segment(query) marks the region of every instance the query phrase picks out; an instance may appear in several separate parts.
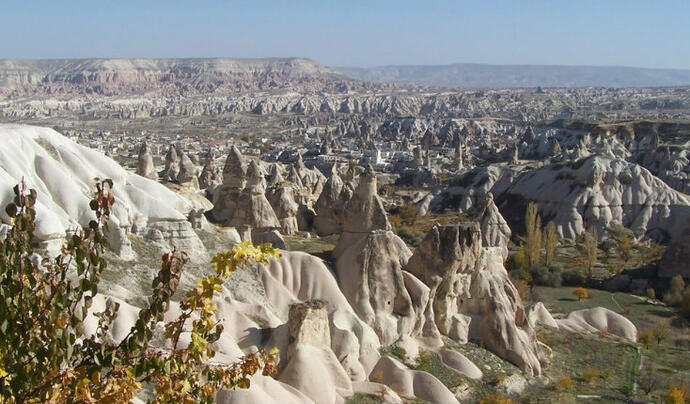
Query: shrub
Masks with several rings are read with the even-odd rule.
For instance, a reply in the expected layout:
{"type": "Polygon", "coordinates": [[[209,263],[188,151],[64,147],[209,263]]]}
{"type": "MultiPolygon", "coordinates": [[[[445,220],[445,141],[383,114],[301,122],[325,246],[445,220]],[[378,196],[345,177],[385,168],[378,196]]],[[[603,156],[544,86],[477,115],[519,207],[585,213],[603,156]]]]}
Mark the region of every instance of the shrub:
{"type": "Polygon", "coordinates": [[[402,220],[399,215],[395,214],[388,217],[389,221],[393,227],[396,231],[400,230],[402,228],[403,224],[402,220]]]}
{"type": "Polygon", "coordinates": [[[572,389],[575,385],[574,381],[569,377],[560,377],[555,385],[555,390],[558,392],[564,392],[572,389]]]}
{"type": "Polygon", "coordinates": [[[582,377],[585,382],[589,384],[594,384],[600,376],[601,375],[600,370],[594,367],[586,367],[582,372],[582,377]]]}
{"type": "Polygon", "coordinates": [[[179,316],[163,325],[167,350],[151,348],[154,330],[163,319],[173,295],[176,291],[187,259],[184,253],[173,252],[163,256],[161,269],[153,280],[148,306],[140,310],[134,325],[121,342],[116,343],[107,336],[118,313],[118,304],[109,299],[103,312],[93,314],[99,320],[92,336],[84,335],[82,323],[97,293],[101,275],[107,266],[104,257],[108,220],[114,198],[111,180],[97,182],[95,195],[90,205],[95,217],[86,228],[68,238],[58,257],[37,263],[32,260],[36,213],[36,192],[21,184],[14,188],[15,198],[5,211],[14,223],[0,247],[0,317],[0,403],[100,403],[131,402],[146,384],[154,395],[151,403],[186,402],[211,402],[220,388],[247,388],[250,376],[263,368],[264,375],[272,374],[276,353],[260,352],[246,356],[232,364],[211,363],[215,353],[210,344],[219,339],[224,327],[215,320],[214,294],[236,268],[278,254],[268,244],[258,248],[245,243],[214,257],[215,273],[203,278],[181,299],[179,316]],[[189,335],[190,343],[183,349],[179,343],[183,332],[189,335]]]}
{"type": "Polygon", "coordinates": [[[549,267],[541,265],[538,265],[531,268],[530,271],[531,278],[533,279],[533,284],[543,286],[560,287],[562,283],[562,274],[560,269],[556,267],[549,267]]]}
{"type": "Polygon", "coordinates": [[[413,246],[417,246],[423,240],[424,236],[423,234],[410,231],[408,228],[402,228],[398,233],[399,237],[408,244],[413,246]]]}
{"type": "Polygon", "coordinates": [[[639,330],[638,333],[638,341],[646,347],[644,348],[649,348],[649,346],[654,339],[653,332],[651,329],[646,329],[644,330],[639,330]]]}
{"type": "Polygon", "coordinates": [[[408,205],[401,209],[399,215],[402,220],[403,224],[411,226],[415,224],[419,217],[419,211],[417,207],[413,205],[408,205]]]}
{"type": "Polygon", "coordinates": [[[589,298],[589,294],[587,289],[580,287],[573,290],[573,294],[578,297],[578,300],[586,299],[589,298]]]}
{"type": "Polygon", "coordinates": [[[582,273],[578,269],[572,268],[563,271],[562,276],[562,284],[565,286],[579,286],[584,285],[585,279],[582,273]]]}
{"type": "Polygon", "coordinates": [[[684,389],[677,387],[673,387],[668,391],[664,397],[664,402],[667,404],[684,404],[687,398],[687,395],[684,389]]]}
{"type": "Polygon", "coordinates": [[[512,404],[513,402],[511,399],[505,396],[496,394],[497,395],[489,395],[487,396],[478,403],[482,404],[512,404]]]}
{"type": "Polygon", "coordinates": [[[652,300],[656,299],[656,295],[655,290],[654,288],[647,288],[646,290],[646,294],[647,298],[648,298],[652,300]]]}
{"type": "Polygon", "coordinates": [[[407,355],[406,351],[403,347],[396,345],[389,348],[388,351],[391,355],[397,358],[402,362],[405,362],[407,359],[407,355]]]}

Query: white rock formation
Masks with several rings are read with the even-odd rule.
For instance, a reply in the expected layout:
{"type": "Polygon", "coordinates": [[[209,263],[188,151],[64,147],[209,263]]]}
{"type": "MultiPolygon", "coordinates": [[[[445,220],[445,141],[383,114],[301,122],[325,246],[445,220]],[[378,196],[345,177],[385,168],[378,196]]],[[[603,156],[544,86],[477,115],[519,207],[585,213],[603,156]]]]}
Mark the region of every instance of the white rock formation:
{"type": "Polygon", "coordinates": [[[441,333],[461,342],[471,339],[482,341],[485,346],[503,358],[513,362],[527,374],[539,375],[546,359],[537,343],[535,332],[527,322],[522,302],[503,265],[502,253],[500,247],[483,247],[478,223],[468,223],[457,226],[436,226],[427,234],[404,269],[417,276],[429,287],[435,323],[441,333]]]}
{"type": "Polygon", "coordinates": [[[199,189],[199,185],[197,175],[198,170],[190,158],[186,153],[182,152],[181,155],[179,165],[179,169],[176,180],[179,185],[185,187],[197,190],[199,189]]]}
{"type": "MultiPolygon", "coordinates": [[[[96,151],[77,144],[51,129],[30,126],[3,124],[0,128],[0,136],[4,146],[0,152],[0,205],[6,206],[13,198],[12,188],[24,178],[28,186],[37,190],[38,198],[37,207],[36,235],[39,241],[59,240],[74,229],[85,226],[95,217],[89,207],[89,202],[95,189],[94,177],[113,179],[115,202],[111,211],[109,240],[114,249],[119,250],[123,258],[132,258],[127,235],[134,232],[142,234],[155,227],[175,227],[176,232],[164,234],[165,240],[169,245],[194,245],[202,249],[201,244],[186,218],[193,207],[188,201],[157,182],[129,172],[111,159],[96,151]]],[[[10,222],[3,209],[0,216],[4,222],[10,222]]]]}
{"type": "Polygon", "coordinates": [[[567,317],[563,319],[557,319],[556,321],[560,328],[574,332],[589,333],[593,333],[597,334],[602,332],[614,335],[628,340],[635,343],[637,339],[637,330],[634,324],[629,320],[623,316],[608,309],[601,307],[580,310],[569,313],[567,317]]]}
{"type": "Polygon", "coordinates": [[[589,158],[565,165],[554,165],[532,170],[520,176],[501,197],[505,199],[518,198],[536,202],[542,217],[549,217],[555,224],[560,237],[573,239],[585,230],[585,224],[596,226],[600,237],[605,237],[607,228],[614,223],[622,224],[636,233],[649,235],[655,238],[670,239],[682,234],[690,217],[690,197],[673,189],[641,166],[618,159],[614,159],[598,156],[593,156],[589,158]]]}
{"type": "Polygon", "coordinates": [[[528,323],[534,328],[538,324],[553,328],[559,328],[558,324],[551,314],[546,308],[542,302],[536,302],[525,309],[528,323]]]}
{"type": "Polygon", "coordinates": [[[370,380],[391,386],[399,395],[407,397],[418,397],[435,404],[459,404],[459,402],[450,390],[431,374],[420,371],[411,370],[396,360],[388,356],[384,356],[380,360],[372,371],[370,376],[370,380]]]}
{"type": "Polygon", "coordinates": [[[178,173],[179,173],[180,165],[178,153],[174,145],[170,145],[165,157],[165,164],[164,169],[161,175],[164,181],[176,181],[178,173]]]}
{"type": "Polygon", "coordinates": [[[317,233],[322,236],[338,233],[342,230],[344,220],[345,208],[346,203],[352,196],[350,190],[344,187],[344,182],[339,176],[337,164],[334,164],[331,171],[331,175],[326,182],[321,193],[314,206],[316,213],[313,225],[317,233]]]}
{"type": "Polygon", "coordinates": [[[482,237],[482,243],[484,247],[500,247],[504,260],[508,258],[509,251],[508,247],[511,235],[511,230],[507,223],[500,212],[494,201],[493,194],[489,192],[487,198],[481,206],[477,215],[480,225],[482,237]]]}
{"type": "Polygon", "coordinates": [[[147,143],[143,142],[140,148],[138,158],[137,165],[137,169],[136,173],[141,176],[153,179],[157,179],[158,175],[155,169],[153,158],[147,143]]]}
{"type": "Polygon", "coordinates": [[[290,305],[288,324],[290,339],[285,364],[280,364],[282,368],[278,377],[280,381],[298,389],[318,404],[335,404],[344,396],[352,395],[352,384],[348,374],[339,363],[338,359],[331,349],[331,344],[328,317],[327,302],[320,300],[310,300],[304,303],[297,303],[290,305]]]}
{"type": "Polygon", "coordinates": [[[297,217],[299,206],[295,201],[293,194],[293,188],[284,183],[281,183],[269,191],[267,197],[277,217],[280,222],[281,234],[291,235],[296,234],[299,229],[297,217]]]}

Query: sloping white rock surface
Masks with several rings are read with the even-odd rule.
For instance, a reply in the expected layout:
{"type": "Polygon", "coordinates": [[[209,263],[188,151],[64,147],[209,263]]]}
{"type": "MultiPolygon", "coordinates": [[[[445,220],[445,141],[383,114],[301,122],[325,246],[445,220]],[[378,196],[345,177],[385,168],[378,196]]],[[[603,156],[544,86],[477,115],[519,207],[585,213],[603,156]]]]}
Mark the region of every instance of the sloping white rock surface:
{"type": "MultiPolygon", "coordinates": [[[[111,227],[120,227],[124,235],[134,229],[142,230],[155,223],[174,222],[183,227],[184,238],[198,238],[188,225],[187,216],[192,207],[188,201],[157,182],[127,171],[115,161],[99,152],[80,145],[49,128],[10,124],[0,124],[0,140],[3,146],[0,150],[0,205],[6,206],[14,197],[12,188],[24,178],[27,185],[38,192],[36,235],[42,241],[62,238],[70,231],[86,225],[95,217],[88,204],[95,189],[95,178],[111,178],[114,183],[115,202],[111,211],[111,227]]],[[[10,222],[3,209],[0,216],[4,222],[10,222]]],[[[202,245],[194,241],[193,246],[202,245]]]]}

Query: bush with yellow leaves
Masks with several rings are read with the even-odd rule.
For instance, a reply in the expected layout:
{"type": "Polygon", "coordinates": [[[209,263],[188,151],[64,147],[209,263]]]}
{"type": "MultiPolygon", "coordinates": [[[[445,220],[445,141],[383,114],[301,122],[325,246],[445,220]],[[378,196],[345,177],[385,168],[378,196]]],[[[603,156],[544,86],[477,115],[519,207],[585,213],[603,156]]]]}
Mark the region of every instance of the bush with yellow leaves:
{"type": "Polygon", "coordinates": [[[148,403],[211,403],[220,388],[245,388],[249,386],[249,377],[261,370],[266,375],[274,373],[275,352],[260,352],[242,357],[238,362],[229,364],[211,363],[215,353],[210,345],[219,338],[224,328],[215,317],[214,295],[234,269],[253,262],[263,262],[279,253],[269,245],[253,246],[246,242],[213,258],[215,273],[199,280],[195,288],[187,292],[180,303],[180,315],[164,325],[164,335],[172,349],[159,349],[151,345],[156,325],[163,320],[172,296],[176,292],[187,257],[185,253],[173,252],[163,256],[161,269],[152,281],[153,292],[148,305],[140,310],[134,325],[121,342],[115,343],[107,335],[117,315],[119,305],[109,300],[103,312],[94,313],[99,322],[94,335],[84,335],[81,325],[98,291],[100,278],[107,264],[104,258],[108,220],[114,199],[111,180],[97,181],[96,191],[90,206],[95,216],[87,228],[69,237],[57,257],[35,262],[33,248],[36,214],[36,192],[22,183],[14,188],[14,202],[7,206],[6,213],[12,220],[12,226],[0,247],[0,342],[0,404],[27,403],[130,403],[145,386],[155,393],[148,403]],[[183,330],[190,334],[190,343],[183,347],[179,342],[183,330]]]}

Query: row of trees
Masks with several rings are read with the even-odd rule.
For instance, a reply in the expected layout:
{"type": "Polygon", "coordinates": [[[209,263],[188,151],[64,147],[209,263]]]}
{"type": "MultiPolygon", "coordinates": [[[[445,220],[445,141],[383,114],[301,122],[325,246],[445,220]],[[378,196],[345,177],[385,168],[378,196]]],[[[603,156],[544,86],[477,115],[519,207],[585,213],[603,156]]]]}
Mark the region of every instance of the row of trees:
{"type": "Polygon", "coordinates": [[[543,263],[547,266],[551,266],[554,261],[556,248],[559,242],[559,240],[554,223],[550,221],[545,228],[542,228],[541,219],[538,213],[536,204],[531,202],[527,205],[525,217],[525,235],[524,240],[521,244],[515,259],[518,266],[524,268],[531,268],[542,262],[542,250],[544,251],[543,258],[543,263]]]}
{"type": "Polygon", "coordinates": [[[0,244],[0,363],[0,403],[129,403],[145,388],[155,394],[148,403],[212,403],[219,388],[248,388],[251,376],[260,370],[266,375],[275,373],[276,352],[260,352],[242,357],[235,364],[212,363],[215,352],[211,344],[220,338],[224,328],[217,318],[213,297],[233,271],[242,266],[255,262],[264,262],[278,253],[269,245],[254,246],[243,244],[214,256],[215,273],[199,280],[193,289],[184,294],[177,318],[164,324],[162,331],[158,331],[173,295],[177,290],[187,258],[184,253],[174,252],[163,255],[161,269],[153,280],[148,306],[141,309],[129,333],[120,341],[113,341],[108,335],[117,317],[119,305],[108,299],[105,311],[94,313],[98,326],[93,334],[84,333],[84,322],[98,293],[100,278],[107,266],[104,255],[109,214],[114,199],[111,180],[98,181],[91,207],[96,217],[85,229],[69,237],[57,258],[36,262],[33,248],[36,213],[36,192],[21,184],[14,188],[14,202],[7,206],[6,213],[12,220],[12,227],[0,244]],[[166,344],[153,344],[153,338],[163,333],[166,344]],[[180,342],[183,335],[189,344],[180,342]]]}
{"type": "MultiPolygon", "coordinates": [[[[556,249],[560,241],[557,233],[555,224],[551,221],[542,228],[542,221],[535,203],[531,201],[527,206],[525,214],[525,234],[518,251],[514,258],[515,265],[519,268],[530,270],[542,265],[552,269],[556,256],[556,249]]],[[[628,266],[634,256],[637,256],[637,265],[646,265],[660,259],[663,249],[652,242],[649,246],[635,245],[633,232],[621,225],[613,225],[608,231],[611,235],[609,243],[605,243],[608,252],[614,247],[616,259],[608,265],[611,273],[616,274],[623,268],[628,266]],[[623,261],[623,265],[618,265],[618,257],[623,261]]],[[[578,236],[575,241],[574,246],[576,253],[570,263],[570,267],[580,269],[585,282],[590,282],[592,277],[594,268],[598,264],[601,251],[599,247],[599,235],[596,226],[590,226],[587,230],[578,236]]]]}

